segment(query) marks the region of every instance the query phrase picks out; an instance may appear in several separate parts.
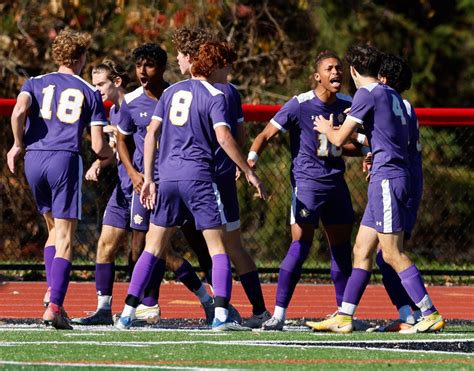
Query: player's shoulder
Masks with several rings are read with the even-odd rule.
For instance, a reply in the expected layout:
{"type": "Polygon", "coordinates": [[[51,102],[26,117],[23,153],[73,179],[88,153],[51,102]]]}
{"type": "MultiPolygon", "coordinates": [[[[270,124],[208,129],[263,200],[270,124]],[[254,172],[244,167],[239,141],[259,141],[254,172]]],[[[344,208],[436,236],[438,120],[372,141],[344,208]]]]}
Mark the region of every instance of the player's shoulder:
{"type": "Polygon", "coordinates": [[[307,102],[309,102],[315,98],[315,95],[313,90],[309,90],[311,91],[304,92],[294,96],[292,100],[293,101],[294,101],[301,105],[307,102]]]}
{"type": "Polygon", "coordinates": [[[404,104],[408,115],[411,117],[413,116],[414,110],[411,104],[408,100],[404,99],[403,98],[403,102],[404,104]]]}
{"type": "Polygon", "coordinates": [[[135,100],[139,98],[144,94],[144,90],[142,86],[139,87],[131,92],[125,94],[124,99],[127,104],[129,104],[135,100]]]}
{"type": "Polygon", "coordinates": [[[338,93],[337,92],[336,97],[339,101],[350,103],[352,102],[352,96],[340,93],[338,93]]]}
{"type": "Polygon", "coordinates": [[[207,81],[203,80],[200,80],[201,87],[202,87],[204,91],[208,92],[210,95],[214,97],[214,96],[223,95],[224,93],[223,91],[217,88],[211,84],[207,81]]]}
{"type": "Polygon", "coordinates": [[[90,92],[94,93],[99,90],[94,86],[85,80],[81,77],[77,75],[72,75],[79,83],[85,86],[86,90],[90,91],[90,92]]]}

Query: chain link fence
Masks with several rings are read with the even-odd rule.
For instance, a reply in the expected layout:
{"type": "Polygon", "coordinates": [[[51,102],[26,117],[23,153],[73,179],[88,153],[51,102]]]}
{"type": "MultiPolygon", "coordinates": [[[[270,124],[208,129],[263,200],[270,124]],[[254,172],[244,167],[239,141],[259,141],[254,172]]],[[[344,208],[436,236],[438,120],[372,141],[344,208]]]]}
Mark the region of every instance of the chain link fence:
{"type": "MultiPolygon", "coordinates": [[[[461,126],[421,126],[421,141],[423,146],[424,192],[417,223],[406,249],[423,269],[439,269],[472,270],[474,259],[473,207],[474,201],[474,150],[471,144],[474,139],[474,126],[461,126]]],[[[258,267],[268,271],[278,267],[285,254],[291,240],[289,228],[289,215],[291,200],[291,188],[289,178],[290,155],[288,134],[281,134],[268,145],[259,162],[258,173],[266,184],[270,196],[267,202],[258,199],[253,190],[243,179],[238,182],[243,239],[243,243],[255,259],[258,267]]],[[[23,163],[19,164],[19,176],[11,176],[5,162],[6,154],[12,143],[12,136],[8,117],[0,117],[1,168],[0,197],[0,264],[4,267],[8,264],[21,265],[40,264],[43,260],[43,248],[46,237],[46,226],[36,207],[23,172],[23,163]]],[[[96,246],[101,228],[102,215],[117,178],[116,169],[111,167],[102,173],[99,183],[83,181],[83,219],[79,224],[75,239],[74,264],[94,268],[96,246]]],[[[354,239],[366,202],[367,183],[361,169],[361,158],[346,158],[346,178],[352,197],[356,218],[353,234],[354,239]]],[[[315,269],[328,267],[329,253],[324,234],[318,229],[305,268],[315,269]]],[[[194,263],[197,262],[178,232],[173,242],[174,247],[194,263]]],[[[246,126],[249,142],[264,128],[265,122],[248,122],[246,126]]],[[[93,162],[89,141],[84,141],[84,169],[93,162]]],[[[129,246],[123,246],[119,255],[118,264],[126,264],[129,246]]]]}

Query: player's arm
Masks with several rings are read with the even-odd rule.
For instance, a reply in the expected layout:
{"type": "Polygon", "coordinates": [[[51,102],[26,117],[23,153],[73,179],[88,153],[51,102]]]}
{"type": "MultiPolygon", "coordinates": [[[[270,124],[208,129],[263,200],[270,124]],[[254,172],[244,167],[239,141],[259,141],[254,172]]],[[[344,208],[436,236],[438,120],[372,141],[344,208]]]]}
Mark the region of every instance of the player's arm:
{"type": "Polygon", "coordinates": [[[91,139],[92,149],[96,154],[99,159],[106,159],[112,157],[114,153],[112,149],[104,138],[103,131],[103,126],[99,125],[92,125],[91,128],[91,139]]]}
{"type": "Polygon", "coordinates": [[[241,152],[237,143],[233,137],[231,132],[227,126],[222,125],[215,127],[216,138],[218,142],[221,147],[240,169],[245,173],[248,180],[251,184],[255,186],[257,190],[260,198],[266,199],[267,195],[263,184],[260,180],[256,175],[254,171],[246,162],[244,157],[241,152]]]}
{"type": "Polygon", "coordinates": [[[257,136],[254,140],[249,151],[247,162],[251,167],[255,167],[255,165],[259,155],[263,152],[264,148],[267,146],[268,142],[280,132],[280,129],[270,122],[266,126],[257,136]]]}
{"type": "Polygon", "coordinates": [[[14,138],[14,142],[12,146],[7,155],[7,164],[10,171],[14,173],[16,169],[15,166],[18,158],[23,149],[23,136],[25,123],[28,110],[31,104],[31,98],[29,94],[20,94],[18,97],[12,113],[11,120],[11,125],[14,138]]]}
{"type": "Polygon", "coordinates": [[[351,134],[361,125],[352,119],[348,116],[345,120],[343,124],[337,129],[333,129],[333,114],[331,114],[329,120],[325,119],[321,114],[315,119],[314,124],[314,130],[326,135],[328,140],[333,144],[339,147],[341,147],[345,144],[350,141],[351,134]]]}
{"type": "Polygon", "coordinates": [[[153,209],[156,202],[156,186],[154,182],[154,171],[157,147],[156,143],[157,143],[161,127],[162,121],[155,118],[154,117],[148,127],[148,130],[144,142],[144,182],[141,190],[140,199],[143,205],[148,209],[153,209]]]}
{"type": "Polygon", "coordinates": [[[143,174],[139,173],[134,167],[131,158],[130,152],[127,145],[127,141],[132,137],[123,133],[119,130],[117,136],[117,149],[119,157],[127,172],[133,184],[133,188],[135,192],[140,193],[143,183],[143,174]]]}

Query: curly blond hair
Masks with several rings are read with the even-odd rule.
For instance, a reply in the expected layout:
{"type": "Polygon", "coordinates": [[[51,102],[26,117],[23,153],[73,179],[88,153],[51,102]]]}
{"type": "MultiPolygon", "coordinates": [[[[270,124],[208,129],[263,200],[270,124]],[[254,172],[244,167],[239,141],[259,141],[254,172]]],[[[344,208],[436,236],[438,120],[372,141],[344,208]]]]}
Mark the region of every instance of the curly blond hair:
{"type": "Polygon", "coordinates": [[[91,41],[91,36],[87,33],[83,33],[71,30],[62,30],[52,43],[52,55],[54,60],[59,66],[64,65],[62,66],[70,67],[79,60],[82,55],[86,52],[90,45],[91,41]]]}

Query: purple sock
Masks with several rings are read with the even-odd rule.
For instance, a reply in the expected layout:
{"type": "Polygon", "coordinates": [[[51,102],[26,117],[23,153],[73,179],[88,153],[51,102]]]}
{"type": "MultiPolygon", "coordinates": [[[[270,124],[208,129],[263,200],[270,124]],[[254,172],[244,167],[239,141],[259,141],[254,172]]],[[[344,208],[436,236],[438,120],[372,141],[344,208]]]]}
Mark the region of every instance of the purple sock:
{"type": "Polygon", "coordinates": [[[63,305],[69,282],[70,278],[71,262],[63,258],[53,258],[51,269],[51,293],[50,302],[55,304],[61,307],[63,305]]]}
{"type": "Polygon", "coordinates": [[[399,309],[407,304],[413,308],[414,303],[410,298],[402,284],[399,276],[393,268],[388,264],[384,261],[382,251],[379,249],[376,256],[376,262],[379,268],[382,275],[382,281],[387,292],[393,304],[399,309]]]}
{"type": "Polygon", "coordinates": [[[240,276],[241,283],[249,300],[253,307],[252,311],[254,315],[259,315],[266,311],[266,308],[264,300],[260,281],[259,276],[257,271],[253,271],[244,274],[240,276]]]}
{"type": "MultiPolygon", "coordinates": [[[[370,280],[371,272],[358,268],[353,268],[352,273],[349,279],[344,293],[343,302],[356,306],[358,305],[363,294],[370,280]]],[[[351,313],[344,313],[347,314],[353,314],[351,313]]]]}
{"type": "Polygon", "coordinates": [[[115,278],[115,263],[106,263],[104,264],[96,263],[95,277],[96,285],[96,289],[97,295],[104,295],[111,296],[113,291],[113,286],[115,278]]]}
{"type": "Polygon", "coordinates": [[[212,257],[212,265],[213,287],[215,296],[223,298],[229,300],[231,296],[232,286],[232,278],[230,262],[229,256],[226,254],[217,254],[212,257]]]}
{"type": "Polygon", "coordinates": [[[44,261],[45,265],[46,279],[48,288],[52,286],[51,279],[51,269],[53,260],[55,256],[56,250],[54,245],[50,246],[46,246],[44,249],[44,261]]]}
{"type": "Polygon", "coordinates": [[[201,280],[199,279],[190,263],[184,259],[182,265],[174,272],[177,279],[181,282],[192,292],[196,292],[202,285],[201,280]]]}
{"type": "Polygon", "coordinates": [[[300,278],[302,266],[308,255],[311,246],[311,242],[298,240],[292,242],[286,255],[280,267],[276,297],[276,305],[280,307],[287,308],[294,292],[296,286],[300,278]]]}
{"type": "Polygon", "coordinates": [[[424,283],[420,273],[415,264],[414,264],[404,270],[398,273],[402,284],[408,294],[413,301],[420,309],[425,316],[430,314],[436,311],[436,309],[432,303],[424,285],[424,283]]]}
{"type": "Polygon", "coordinates": [[[166,268],[165,259],[158,258],[153,268],[150,279],[146,287],[145,288],[143,298],[141,304],[148,306],[154,306],[158,304],[158,300],[162,281],[165,273],[166,268]]]}
{"type": "Polygon", "coordinates": [[[351,275],[352,269],[352,247],[349,241],[343,244],[331,246],[331,266],[330,270],[331,278],[334,284],[337,304],[339,308],[342,304],[343,296],[348,280],[351,275]]]}
{"type": "Polygon", "coordinates": [[[131,280],[128,291],[128,295],[131,295],[139,299],[141,299],[143,295],[145,288],[150,280],[152,273],[154,267],[158,259],[157,257],[146,251],[143,251],[134,268],[131,280]]]}

